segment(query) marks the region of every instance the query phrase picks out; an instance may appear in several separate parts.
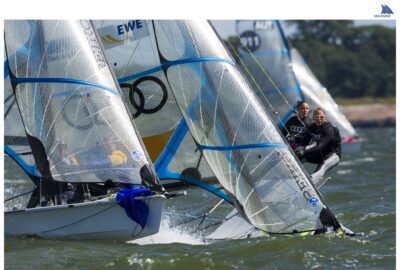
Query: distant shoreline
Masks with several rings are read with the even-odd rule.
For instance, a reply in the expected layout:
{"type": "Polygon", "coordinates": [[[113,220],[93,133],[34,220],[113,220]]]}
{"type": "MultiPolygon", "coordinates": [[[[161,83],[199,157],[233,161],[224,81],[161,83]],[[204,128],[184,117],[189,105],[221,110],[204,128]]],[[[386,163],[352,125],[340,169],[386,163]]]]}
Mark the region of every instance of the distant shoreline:
{"type": "Polygon", "coordinates": [[[351,123],[355,127],[392,127],[396,125],[396,104],[361,104],[359,105],[350,105],[340,106],[341,109],[351,123]]]}

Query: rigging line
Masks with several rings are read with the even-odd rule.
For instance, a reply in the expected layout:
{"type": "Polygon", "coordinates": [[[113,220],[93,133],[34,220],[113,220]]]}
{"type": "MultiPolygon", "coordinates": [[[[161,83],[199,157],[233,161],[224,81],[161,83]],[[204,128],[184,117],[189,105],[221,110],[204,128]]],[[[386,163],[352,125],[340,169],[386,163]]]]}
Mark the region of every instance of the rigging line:
{"type": "MultiPolygon", "coordinates": [[[[268,79],[274,87],[278,93],[286,103],[290,109],[291,107],[291,106],[288,101],[274,81],[271,77],[268,72],[257,59],[253,52],[246,46],[244,48],[246,49],[251,56],[254,61],[260,69],[268,79]]],[[[240,38],[237,34],[236,37],[240,39],[240,38]]],[[[235,54],[240,57],[237,53],[236,51],[235,54]]],[[[263,95],[265,96],[264,92],[263,95]]],[[[244,65],[243,61],[242,62],[244,65]]]]}
{"type": "Polygon", "coordinates": [[[244,68],[246,72],[251,79],[252,81],[255,85],[257,89],[261,94],[261,97],[266,101],[268,105],[277,117],[278,118],[280,123],[283,123],[278,112],[277,111],[272,105],[268,99],[265,94],[262,90],[261,87],[249,70],[233,45],[228,39],[227,41],[229,45],[234,53],[236,57],[244,68]]]}
{"type": "MultiPolygon", "coordinates": [[[[5,113],[4,118],[5,119],[6,119],[8,115],[11,111],[13,107],[16,102],[16,99],[14,98],[11,103],[8,107],[5,113]]],[[[5,103],[7,102],[6,100],[5,103]]]]}
{"type": "MultiPolygon", "coordinates": [[[[262,98],[266,101],[268,105],[277,117],[280,123],[282,123],[283,127],[286,129],[282,120],[279,114],[275,108],[272,105],[266,96],[266,94],[262,91],[261,87],[249,70],[233,45],[228,38],[227,41],[229,45],[234,53],[236,57],[244,68],[246,72],[256,86],[257,90],[261,93],[262,98]]],[[[267,76],[270,80],[273,85],[277,88],[276,84],[274,83],[270,77],[266,74],[267,76]]],[[[283,97],[287,104],[290,106],[287,101],[286,98],[283,97]]],[[[258,64],[259,65],[260,65],[259,61],[255,60],[258,64]]],[[[237,34],[236,37],[238,37],[237,34]]],[[[246,48],[249,50],[247,47],[246,48]]],[[[279,89],[278,90],[280,93],[279,89]]]]}
{"type": "Polygon", "coordinates": [[[4,200],[4,202],[8,202],[9,201],[25,195],[32,193],[35,189],[32,190],[21,194],[19,194],[4,200]]]}
{"type": "Polygon", "coordinates": [[[42,233],[46,233],[58,230],[71,226],[88,219],[104,212],[118,205],[116,203],[102,210],[90,215],[86,217],[66,225],[49,230],[45,231],[42,231],[42,233]]]}
{"type": "Polygon", "coordinates": [[[207,216],[212,213],[215,209],[217,209],[219,205],[221,205],[224,200],[223,198],[222,200],[220,200],[214,207],[213,206],[211,210],[204,215],[203,215],[202,219],[199,223],[195,230],[193,231],[195,232],[199,231],[198,230],[204,222],[207,216]]]}
{"type": "MultiPolygon", "coordinates": [[[[186,216],[190,217],[190,218],[175,225],[175,226],[179,226],[197,220],[201,218],[205,215],[207,215],[207,213],[206,214],[200,215],[190,215],[190,216],[186,214],[186,216]]],[[[222,199],[218,203],[207,210],[207,212],[210,212],[214,211],[216,207],[220,205],[223,201],[225,201],[226,200],[222,199]]],[[[214,198],[205,203],[203,204],[208,204],[215,200],[214,199],[214,198]]],[[[177,215],[181,215],[183,214],[179,214],[177,215]]]]}

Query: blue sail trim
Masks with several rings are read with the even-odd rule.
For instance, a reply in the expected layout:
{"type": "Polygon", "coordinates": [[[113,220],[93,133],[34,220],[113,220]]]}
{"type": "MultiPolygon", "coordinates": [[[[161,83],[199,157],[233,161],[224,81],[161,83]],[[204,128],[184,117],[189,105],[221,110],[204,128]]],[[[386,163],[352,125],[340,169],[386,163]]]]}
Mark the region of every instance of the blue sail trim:
{"type": "Polygon", "coordinates": [[[28,83],[58,83],[58,84],[62,83],[71,84],[75,84],[91,86],[108,91],[118,96],[120,96],[119,90],[115,90],[93,82],[75,79],[63,78],[11,78],[11,83],[13,84],[28,83]]]}
{"type": "Polygon", "coordinates": [[[156,171],[160,181],[166,180],[173,179],[190,183],[206,190],[225,200],[230,203],[232,203],[232,199],[228,195],[212,185],[206,184],[193,178],[185,176],[179,173],[174,173],[170,172],[167,168],[168,164],[170,163],[177,151],[184,138],[189,130],[189,129],[184,119],[182,119],[168,143],[162,152],[154,165],[156,171]]]}
{"type": "Polygon", "coordinates": [[[168,172],[167,170],[163,172],[159,175],[160,179],[161,177],[167,179],[173,179],[182,181],[190,183],[210,192],[219,197],[232,204],[233,202],[232,198],[228,196],[225,192],[221,191],[219,188],[209,184],[206,184],[191,177],[185,176],[179,173],[174,173],[168,172]]]}
{"type": "Polygon", "coordinates": [[[29,165],[24,162],[19,156],[10,146],[6,145],[4,145],[4,149],[5,153],[6,153],[17,162],[18,165],[27,173],[35,177],[41,177],[38,173],[38,171],[35,165],[29,165]]]}
{"type": "Polygon", "coordinates": [[[213,146],[199,145],[199,149],[204,150],[221,151],[225,151],[240,150],[247,149],[266,148],[287,148],[287,145],[281,144],[274,144],[266,143],[263,143],[259,144],[247,144],[243,145],[223,146],[213,146]]]}
{"type": "Polygon", "coordinates": [[[154,164],[156,172],[159,174],[162,170],[166,170],[166,169],[168,165],[171,161],[176,153],[185,136],[189,129],[184,119],[183,118],[174,132],[171,138],[167,144],[158,158],[155,164],[154,164]]]}
{"type": "Polygon", "coordinates": [[[132,80],[151,74],[160,71],[165,67],[170,67],[170,66],[186,64],[204,62],[222,62],[227,63],[232,65],[236,65],[233,61],[225,59],[219,58],[215,58],[202,57],[198,58],[192,58],[173,61],[172,61],[161,63],[161,65],[154,68],[152,68],[142,72],[126,76],[119,79],[118,80],[119,83],[123,83],[132,80]]]}

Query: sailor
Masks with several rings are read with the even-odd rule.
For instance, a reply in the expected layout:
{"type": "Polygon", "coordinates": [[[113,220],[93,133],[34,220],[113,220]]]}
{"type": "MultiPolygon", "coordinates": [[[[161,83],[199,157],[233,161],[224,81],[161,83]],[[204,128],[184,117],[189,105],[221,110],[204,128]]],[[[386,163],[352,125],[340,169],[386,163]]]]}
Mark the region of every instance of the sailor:
{"type": "Polygon", "coordinates": [[[292,116],[285,124],[281,131],[283,135],[287,140],[290,144],[294,151],[299,146],[304,146],[308,143],[306,141],[308,130],[312,123],[312,119],[309,116],[310,109],[308,103],[303,101],[297,101],[296,115],[292,116]]]}
{"type": "Polygon", "coordinates": [[[335,166],[340,162],[341,152],[340,135],[338,129],[326,120],[326,116],[325,111],[318,106],[313,113],[313,122],[309,129],[311,135],[308,136],[308,146],[301,146],[296,149],[296,154],[300,160],[304,159],[308,163],[318,164],[314,172],[311,177],[315,185],[320,186],[323,180],[323,175],[329,170],[335,166]]]}

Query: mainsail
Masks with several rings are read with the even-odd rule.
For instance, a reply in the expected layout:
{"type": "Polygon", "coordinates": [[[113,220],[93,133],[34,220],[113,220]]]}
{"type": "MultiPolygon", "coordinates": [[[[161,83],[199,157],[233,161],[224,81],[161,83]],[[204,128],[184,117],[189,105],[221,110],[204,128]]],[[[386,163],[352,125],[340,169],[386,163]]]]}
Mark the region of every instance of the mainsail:
{"type": "MultiPolygon", "coordinates": [[[[167,186],[181,185],[179,183],[171,184],[172,179],[203,187],[230,202],[230,198],[216,187],[205,182],[216,182],[215,176],[189,132],[163,69],[170,65],[183,66],[192,60],[173,62],[168,62],[159,55],[155,28],[161,26],[174,29],[179,26],[175,22],[165,21],[136,20],[120,21],[108,20],[104,21],[94,21],[104,47],[106,55],[114,70],[120,84],[124,99],[133,117],[145,144],[155,165],[158,176],[167,186]]],[[[187,46],[182,36],[169,36],[168,38],[175,38],[176,47],[187,46]]],[[[171,53],[176,49],[171,47],[171,53]]],[[[187,80],[196,78],[184,78],[187,80]]]]}
{"type": "MultiPolygon", "coordinates": [[[[240,63],[243,71],[249,79],[257,95],[277,125],[282,128],[286,121],[293,113],[298,101],[304,100],[303,95],[298,84],[295,76],[291,67],[290,58],[287,43],[283,36],[282,29],[277,21],[265,21],[257,20],[253,21],[245,20],[240,20],[236,22],[236,28],[237,34],[240,39],[240,44],[238,51],[240,58],[240,63]]],[[[232,48],[236,51],[238,49],[232,48]]]]}
{"type": "MultiPolygon", "coordinates": [[[[113,31],[105,24],[100,26],[111,32],[106,33],[97,27],[103,40],[111,40],[113,44],[110,50],[123,47],[127,43],[136,43],[136,47],[122,53],[121,61],[114,61],[111,53],[106,53],[115,67],[126,61],[135,61],[127,56],[139,54],[139,48],[150,50],[149,54],[142,54],[143,60],[156,59],[150,66],[121,75],[117,67],[116,71],[120,83],[131,80],[135,85],[135,79],[148,74],[158,78],[151,81],[163,82],[169,94],[167,98],[175,101],[185,120],[176,127],[180,120],[179,113],[176,121],[172,121],[155,133],[175,129],[174,134],[159,159],[173,160],[182,142],[190,135],[200,157],[205,161],[224,189],[233,196],[237,207],[252,225],[264,231],[278,233],[288,233],[320,230],[327,226],[340,227],[335,217],[325,205],[321,196],[315,189],[293,155],[274,124],[266,113],[252,90],[208,23],[195,21],[160,21],[146,22],[146,32],[135,35],[135,31],[126,31],[134,26],[131,20],[123,23],[116,23],[113,31]]],[[[146,90],[150,97],[159,87],[149,86],[146,90]]],[[[144,132],[143,136],[154,134],[144,132]]],[[[150,126],[154,122],[146,121],[150,126]]]]}
{"type": "MultiPolygon", "coordinates": [[[[11,82],[16,103],[13,100],[6,83],[6,120],[11,117],[11,113],[17,106],[25,129],[26,141],[32,149],[35,162],[42,177],[53,180],[67,182],[103,182],[108,181],[141,184],[140,170],[150,164],[149,160],[121,98],[121,94],[104,56],[93,27],[89,21],[5,21],[5,41],[7,58],[6,69],[9,76],[5,76],[11,82]]],[[[13,133],[13,139],[17,138],[16,134],[22,134],[20,130],[13,133]]],[[[7,141],[7,130],[6,135],[6,145],[12,145],[13,140],[7,141]]],[[[21,128],[20,124],[14,127],[21,128]]]]}
{"type": "Polygon", "coordinates": [[[300,85],[301,90],[306,100],[312,108],[319,106],[323,108],[327,113],[327,118],[333,125],[337,126],[344,141],[347,142],[351,142],[357,135],[355,130],[351,124],[342,112],[325,87],[318,80],[310,69],[301,55],[296,48],[291,48],[290,51],[292,62],[293,70],[300,85]]]}

